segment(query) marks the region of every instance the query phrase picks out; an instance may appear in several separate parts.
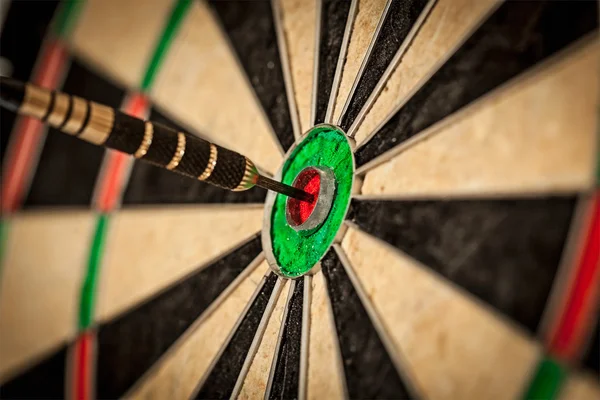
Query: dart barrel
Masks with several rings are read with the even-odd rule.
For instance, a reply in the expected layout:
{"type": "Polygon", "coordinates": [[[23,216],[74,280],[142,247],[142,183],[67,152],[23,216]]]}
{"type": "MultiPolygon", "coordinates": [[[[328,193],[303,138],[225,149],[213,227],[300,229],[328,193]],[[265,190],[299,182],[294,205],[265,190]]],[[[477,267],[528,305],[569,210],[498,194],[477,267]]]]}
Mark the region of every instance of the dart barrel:
{"type": "Polygon", "coordinates": [[[63,93],[47,90],[37,86],[1,77],[3,103],[9,101],[14,111],[37,118],[66,133],[92,143],[130,154],[136,158],[184,175],[230,190],[237,191],[247,190],[255,185],[259,175],[255,165],[245,156],[217,145],[185,132],[178,131],[158,123],[137,119],[110,107],[63,93]]]}

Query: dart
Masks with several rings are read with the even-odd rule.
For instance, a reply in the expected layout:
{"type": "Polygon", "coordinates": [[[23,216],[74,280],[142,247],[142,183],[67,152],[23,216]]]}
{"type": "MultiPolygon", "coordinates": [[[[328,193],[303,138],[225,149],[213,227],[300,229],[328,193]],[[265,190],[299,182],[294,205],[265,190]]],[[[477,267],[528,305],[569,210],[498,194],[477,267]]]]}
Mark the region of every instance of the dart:
{"type": "Polygon", "coordinates": [[[79,0],[35,1],[0,0],[0,78],[0,121],[0,398],[77,399],[466,399],[600,399],[600,189],[598,130],[600,45],[598,1],[406,0],[79,0]]]}
{"type": "Polygon", "coordinates": [[[307,203],[313,202],[315,196],[305,191],[279,182],[260,174],[254,163],[245,156],[193,135],[173,129],[164,125],[135,118],[110,107],[75,96],[48,90],[30,83],[21,82],[10,78],[0,77],[0,105],[16,113],[37,118],[67,134],[75,136],[90,143],[120,151],[132,155],[136,158],[191,178],[197,179],[228,190],[243,191],[258,186],[307,203]]]}

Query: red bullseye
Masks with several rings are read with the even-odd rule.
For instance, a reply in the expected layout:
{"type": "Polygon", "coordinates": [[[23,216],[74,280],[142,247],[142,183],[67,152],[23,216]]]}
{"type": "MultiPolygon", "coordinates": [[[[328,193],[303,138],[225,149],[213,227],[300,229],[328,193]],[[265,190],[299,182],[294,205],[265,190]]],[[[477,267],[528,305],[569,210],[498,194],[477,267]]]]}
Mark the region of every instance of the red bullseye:
{"type": "Polygon", "coordinates": [[[301,171],[296,177],[293,183],[294,187],[301,189],[313,195],[313,201],[307,202],[288,197],[286,201],[286,222],[296,231],[305,234],[310,234],[322,224],[328,216],[335,193],[335,176],[332,170],[326,167],[317,166],[319,167],[308,167],[301,171]]]}
{"type": "Polygon", "coordinates": [[[298,226],[307,221],[311,214],[312,214],[318,199],[321,182],[320,174],[314,169],[306,169],[297,176],[294,185],[295,187],[303,190],[314,196],[312,202],[306,202],[291,198],[287,202],[288,213],[294,225],[298,226]]]}

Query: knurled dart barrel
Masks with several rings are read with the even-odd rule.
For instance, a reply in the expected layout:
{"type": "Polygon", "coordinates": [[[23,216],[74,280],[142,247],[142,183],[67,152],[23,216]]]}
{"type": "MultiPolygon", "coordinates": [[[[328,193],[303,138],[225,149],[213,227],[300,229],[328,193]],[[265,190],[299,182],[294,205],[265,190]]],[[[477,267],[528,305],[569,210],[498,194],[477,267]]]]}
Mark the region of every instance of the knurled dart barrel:
{"type": "Polygon", "coordinates": [[[189,177],[201,180],[228,190],[239,191],[249,189],[256,184],[259,174],[253,163],[246,157],[238,153],[219,146],[185,132],[178,131],[164,125],[135,118],[109,107],[74,96],[49,90],[30,84],[24,84],[14,80],[2,78],[3,97],[10,95],[15,104],[21,104],[15,111],[35,117],[66,133],[92,143],[130,154],[137,158],[189,177]]]}

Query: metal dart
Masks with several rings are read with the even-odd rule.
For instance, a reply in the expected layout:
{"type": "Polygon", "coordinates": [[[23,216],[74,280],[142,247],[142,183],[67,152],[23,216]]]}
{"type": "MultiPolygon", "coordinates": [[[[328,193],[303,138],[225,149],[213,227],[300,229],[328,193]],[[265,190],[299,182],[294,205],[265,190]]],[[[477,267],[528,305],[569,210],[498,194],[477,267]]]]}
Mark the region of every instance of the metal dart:
{"type": "Polygon", "coordinates": [[[178,131],[164,125],[132,117],[111,107],[56,91],[51,91],[35,85],[0,76],[0,105],[16,113],[36,118],[63,132],[94,144],[123,152],[132,155],[136,158],[183,175],[232,191],[242,191],[258,186],[302,201],[313,202],[313,195],[260,174],[254,163],[245,156],[188,133],[178,131]]]}

